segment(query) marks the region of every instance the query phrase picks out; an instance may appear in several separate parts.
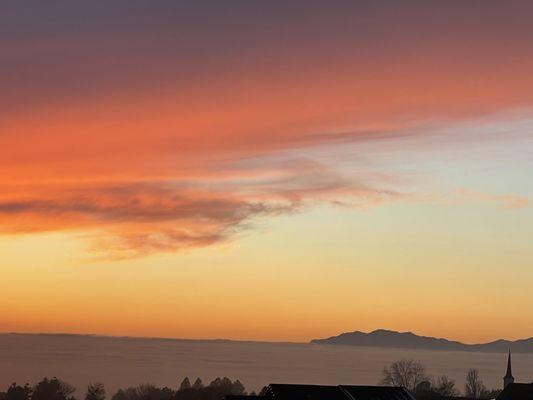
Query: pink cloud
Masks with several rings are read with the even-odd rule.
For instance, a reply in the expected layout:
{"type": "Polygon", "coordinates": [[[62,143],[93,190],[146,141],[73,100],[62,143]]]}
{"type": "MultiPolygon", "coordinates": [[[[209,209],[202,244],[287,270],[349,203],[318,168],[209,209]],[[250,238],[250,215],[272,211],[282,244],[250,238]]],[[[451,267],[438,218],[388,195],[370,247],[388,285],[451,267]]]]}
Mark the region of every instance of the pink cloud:
{"type": "Polygon", "coordinates": [[[462,188],[457,191],[459,197],[463,200],[467,201],[480,202],[486,202],[496,204],[502,207],[509,209],[516,209],[525,207],[529,205],[529,198],[525,196],[515,195],[495,195],[487,193],[474,191],[466,188],[462,188]]]}

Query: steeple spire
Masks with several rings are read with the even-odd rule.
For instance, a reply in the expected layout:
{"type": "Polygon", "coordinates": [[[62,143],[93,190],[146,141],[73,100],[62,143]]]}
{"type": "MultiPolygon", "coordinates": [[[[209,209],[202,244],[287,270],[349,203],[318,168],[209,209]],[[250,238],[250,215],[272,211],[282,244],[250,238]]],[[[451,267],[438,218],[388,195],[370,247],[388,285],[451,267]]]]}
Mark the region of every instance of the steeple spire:
{"type": "Polygon", "coordinates": [[[511,359],[511,353],[509,348],[508,357],[507,370],[506,374],[503,379],[504,387],[504,389],[510,384],[514,383],[514,378],[512,374],[511,359]]]}

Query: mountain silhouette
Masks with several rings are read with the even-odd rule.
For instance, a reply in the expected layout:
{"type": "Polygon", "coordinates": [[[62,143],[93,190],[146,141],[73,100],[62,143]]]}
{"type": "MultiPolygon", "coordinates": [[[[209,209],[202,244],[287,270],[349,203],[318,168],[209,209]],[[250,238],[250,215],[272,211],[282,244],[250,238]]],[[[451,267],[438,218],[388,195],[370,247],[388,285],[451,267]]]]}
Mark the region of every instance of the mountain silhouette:
{"type": "Polygon", "coordinates": [[[328,338],[310,340],[313,344],[362,346],[371,347],[384,347],[435,350],[456,351],[501,352],[507,352],[510,347],[513,352],[524,353],[533,353],[533,338],[524,339],[513,341],[502,339],[486,343],[474,344],[467,344],[442,338],[429,337],[417,335],[411,332],[400,332],[382,329],[378,329],[368,333],[358,331],[342,333],[342,334],[328,338]]]}

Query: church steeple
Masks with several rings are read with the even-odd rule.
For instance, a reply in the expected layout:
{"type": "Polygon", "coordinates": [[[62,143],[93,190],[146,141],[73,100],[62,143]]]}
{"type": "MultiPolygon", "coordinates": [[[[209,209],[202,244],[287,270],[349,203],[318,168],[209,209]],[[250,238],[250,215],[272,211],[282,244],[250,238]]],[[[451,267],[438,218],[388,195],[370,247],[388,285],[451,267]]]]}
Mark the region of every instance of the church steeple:
{"type": "Polygon", "coordinates": [[[503,383],[504,389],[510,384],[514,383],[514,378],[512,374],[511,359],[511,353],[509,348],[507,370],[506,374],[503,379],[503,383]]]}

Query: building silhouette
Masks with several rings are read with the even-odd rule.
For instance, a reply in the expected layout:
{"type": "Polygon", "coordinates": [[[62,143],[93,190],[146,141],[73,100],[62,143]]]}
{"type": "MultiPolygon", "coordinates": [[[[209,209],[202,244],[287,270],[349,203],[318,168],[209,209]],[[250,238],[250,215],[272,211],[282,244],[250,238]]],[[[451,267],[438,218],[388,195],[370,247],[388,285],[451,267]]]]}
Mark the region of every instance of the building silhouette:
{"type": "Polygon", "coordinates": [[[503,378],[503,383],[504,389],[498,396],[495,400],[529,400],[533,399],[533,383],[515,383],[512,373],[511,358],[511,353],[509,349],[508,358],[507,369],[506,374],[503,378]]]}
{"type": "Polygon", "coordinates": [[[512,374],[511,357],[511,352],[509,348],[508,359],[506,375],[503,378],[503,389],[504,389],[511,384],[514,383],[514,378],[512,374]]]}
{"type": "Polygon", "coordinates": [[[335,386],[323,385],[282,384],[270,384],[264,390],[261,396],[226,396],[225,400],[416,400],[413,396],[407,389],[400,387],[366,386],[344,385],[335,386]]]}

